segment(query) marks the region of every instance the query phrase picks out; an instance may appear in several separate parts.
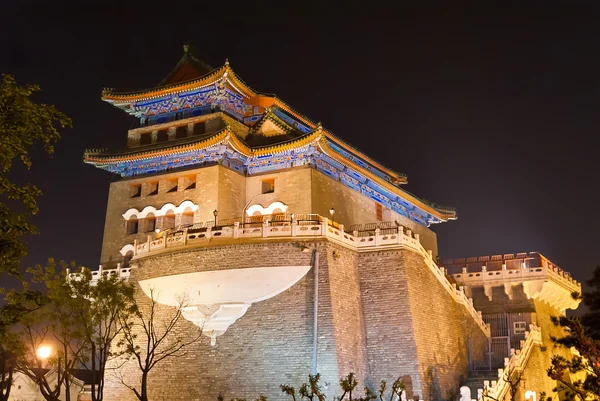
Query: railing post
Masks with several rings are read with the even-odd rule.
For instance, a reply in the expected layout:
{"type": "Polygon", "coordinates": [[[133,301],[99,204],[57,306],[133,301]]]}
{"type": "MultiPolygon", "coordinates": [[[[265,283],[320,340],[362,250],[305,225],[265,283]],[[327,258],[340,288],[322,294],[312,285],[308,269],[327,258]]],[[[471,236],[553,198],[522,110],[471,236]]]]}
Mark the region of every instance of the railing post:
{"type": "Polygon", "coordinates": [[[344,230],[344,226],[343,224],[339,224],[338,228],[340,232],[340,233],[342,236],[343,237],[344,230]]]}
{"type": "Polygon", "coordinates": [[[268,221],[267,223],[266,221],[262,223],[262,236],[263,238],[268,236],[268,221]]]}
{"type": "Polygon", "coordinates": [[[239,237],[239,222],[234,222],[233,237],[234,239],[238,239],[239,237]]]}
{"type": "Polygon", "coordinates": [[[147,237],[147,251],[150,252],[150,250],[151,238],[149,234],[147,237]]]}
{"type": "Polygon", "coordinates": [[[381,229],[377,228],[375,230],[375,245],[378,246],[380,245],[380,230],[381,229]]]}
{"type": "MultiPolygon", "coordinates": [[[[208,241],[209,239],[209,242],[212,237],[212,227],[208,227],[206,233],[206,237],[208,241]]],[[[187,229],[186,231],[186,239],[187,237],[187,229]]]]}
{"type": "Polygon", "coordinates": [[[297,220],[291,223],[291,236],[294,237],[296,236],[297,232],[298,223],[297,220]]]}
{"type": "Polygon", "coordinates": [[[187,241],[188,237],[187,233],[188,233],[187,229],[184,229],[183,232],[183,245],[187,245],[187,241]]]}
{"type": "Polygon", "coordinates": [[[134,256],[138,255],[137,254],[138,240],[136,239],[134,239],[134,256]]]}
{"type": "Polygon", "coordinates": [[[324,217],[322,219],[322,234],[323,236],[327,236],[328,230],[328,218],[324,217]]]}

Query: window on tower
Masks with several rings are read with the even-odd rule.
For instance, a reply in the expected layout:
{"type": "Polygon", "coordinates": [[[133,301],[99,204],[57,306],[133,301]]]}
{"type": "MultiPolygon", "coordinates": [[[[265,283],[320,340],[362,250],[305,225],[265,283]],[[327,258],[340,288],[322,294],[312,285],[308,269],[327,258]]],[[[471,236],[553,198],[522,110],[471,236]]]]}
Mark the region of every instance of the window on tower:
{"type": "Polygon", "coordinates": [[[167,130],[159,130],[157,134],[157,142],[165,142],[169,139],[167,130]]]}
{"type": "Polygon", "coordinates": [[[275,187],[275,178],[268,178],[270,179],[266,179],[262,180],[262,193],[265,194],[270,193],[274,193],[275,187]]]}
{"type": "Polygon", "coordinates": [[[158,194],[159,187],[159,183],[157,182],[152,182],[147,185],[149,185],[149,189],[148,196],[150,196],[158,194]]]}
{"type": "Polygon", "coordinates": [[[176,179],[170,179],[172,180],[167,180],[167,188],[169,188],[166,193],[170,193],[177,192],[178,188],[178,180],[176,179]]]}
{"type": "Polygon", "coordinates": [[[206,126],[205,122],[201,122],[194,124],[193,130],[193,134],[196,135],[200,135],[205,134],[206,130],[206,126]]]}
{"type": "Polygon", "coordinates": [[[194,189],[196,188],[196,176],[188,176],[190,177],[185,177],[184,179],[185,185],[184,183],[185,189],[185,190],[194,189]]]}
{"type": "Polygon", "coordinates": [[[183,125],[185,126],[180,126],[176,128],[175,137],[177,139],[183,138],[187,137],[188,129],[187,130],[187,125],[183,125]]]}
{"type": "Polygon", "coordinates": [[[137,217],[134,215],[129,218],[126,223],[126,227],[127,233],[128,235],[137,234],[138,230],[138,222],[137,217]]]}
{"type": "Polygon", "coordinates": [[[141,184],[130,185],[130,196],[131,198],[140,197],[141,195],[141,188],[142,188],[141,184]]]}
{"type": "Polygon", "coordinates": [[[151,213],[149,213],[144,220],[145,220],[145,232],[152,232],[155,230],[156,226],[156,220],[155,216],[151,213]]]}
{"type": "Polygon", "coordinates": [[[141,134],[140,137],[140,145],[147,145],[152,143],[152,137],[150,133],[145,133],[147,134],[141,134]]]}

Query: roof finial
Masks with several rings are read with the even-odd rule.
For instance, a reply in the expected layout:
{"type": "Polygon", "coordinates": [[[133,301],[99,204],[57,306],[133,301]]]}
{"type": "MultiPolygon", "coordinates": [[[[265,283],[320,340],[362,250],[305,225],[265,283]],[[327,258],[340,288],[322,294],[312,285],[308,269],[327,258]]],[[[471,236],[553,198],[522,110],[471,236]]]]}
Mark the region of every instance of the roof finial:
{"type": "Polygon", "coordinates": [[[229,60],[227,57],[225,61],[225,66],[229,66],[229,60]]]}
{"type": "Polygon", "coordinates": [[[190,43],[189,41],[187,42],[183,45],[184,53],[188,53],[190,49],[190,43]]]}
{"type": "Polygon", "coordinates": [[[321,131],[323,130],[322,123],[320,122],[318,122],[315,128],[315,131],[321,131]]]}

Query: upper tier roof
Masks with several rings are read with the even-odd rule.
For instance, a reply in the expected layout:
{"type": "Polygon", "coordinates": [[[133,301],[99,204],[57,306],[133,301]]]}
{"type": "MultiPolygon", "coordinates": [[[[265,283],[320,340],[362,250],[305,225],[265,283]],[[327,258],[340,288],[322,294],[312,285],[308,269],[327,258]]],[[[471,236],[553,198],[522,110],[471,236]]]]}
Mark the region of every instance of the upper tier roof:
{"type": "MultiPolygon", "coordinates": [[[[213,69],[192,55],[187,47],[185,54],[173,71],[156,87],[132,92],[119,92],[106,88],[102,95],[103,100],[142,120],[187,110],[210,109],[211,113],[220,112],[224,120],[233,117],[221,129],[220,133],[209,138],[197,138],[119,152],[91,151],[86,153],[85,161],[123,176],[131,176],[213,161],[250,174],[257,172],[308,164],[392,209],[408,215],[417,210],[415,220],[425,225],[457,218],[452,209],[426,202],[401,189],[399,185],[407,183],[406,176],[387,168],[345,142],[323,127],[295,110],[276,96],[257,92],[240,79],[227,62],[221,67],[213,69]],[[243,134],[235,126],[243,128],[243,134]]],[[[151,131],[164,128],[160,125],[152,125],[135,130],[151,131]]]]}
{"type": "Polygon", "coordinates": [[[199,78],[209,73],[215,69],[195,56],[191,45],[187,44],[184,47],[184,55],[178,63],[168,75],[157,85],[158,87],[172,85],[188,81],[199,78]]]}

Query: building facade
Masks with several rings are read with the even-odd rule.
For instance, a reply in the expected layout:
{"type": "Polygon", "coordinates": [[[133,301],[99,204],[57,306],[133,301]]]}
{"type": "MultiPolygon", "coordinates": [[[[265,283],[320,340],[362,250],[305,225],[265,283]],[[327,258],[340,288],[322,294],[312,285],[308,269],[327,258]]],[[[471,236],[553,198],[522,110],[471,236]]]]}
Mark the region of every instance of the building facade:
{"type": "MultiPolygon", "coordinates": [[[[282,399],[279,384],[300,385],[310,372],[320,372],[329,398],[339,393],[338,378],[354,371],[362,385],[376,385],[382,379],[404,378],[408,397],[439,401],[458,391],[489,355],[495,331],[486,321],[488,310],[475,294],[487,285],[470,281],[457,286],[464,277],[450,276],[437,263],[437,239],[429,225],[456,219],[454,210],[422,200],[401,188],[407,177],[386,168],[272,95],[260,94],[243,82],[227,62],[218,69],[204,64],[186,46],[183,58],[157,87],[137,92],[104,91],[102,99],[136,117],[139,126],[128,131],[125,151],[88,150],[84,161],[122,177],[110,185],[102,252],[102,268],[136,283],[140,300],[151,295],[168,311],[184,293],[189,301],[182,313],[186,319],[177,330],[188,334],[200,327],[207,340],[192,344],[186,356],[165,361],[161,369],[151,372],[150,393],[158,399],[213,400],[219,395],[250,398],[263,394],[272,399],[282,399]]],[[[510,286],[513,295],[522,290],[529,301],[518,321],[519,336],[533,330],[536,340],[542,314],[536,302],[547,303],[545,287],[525,281],[510,286]]],[[[106,399],[135,399],[130,391],[115,380],[106,383],[106,399]]],[[[580,287],[572,280],[555,280],[539,275],[536,280],[563,288],[580,287]]],[[[559,311],[576,306],[561,299],[549,304],[559,311]]],[[[490,307],[489,313],[513,313],[504,299],[500,308],[490,307]]],[[[128,378],[138,374],[133,365],[125,364],[120,373],[128,378]]],[[[548,266],[536,273],[551,272],[548,266]]],[[[499,299],[488,297],[491,306],[499,299]]]]}

